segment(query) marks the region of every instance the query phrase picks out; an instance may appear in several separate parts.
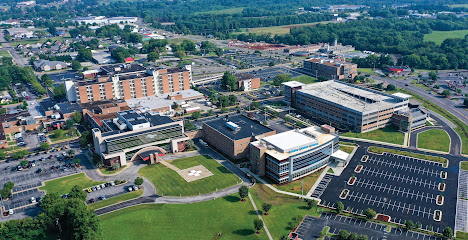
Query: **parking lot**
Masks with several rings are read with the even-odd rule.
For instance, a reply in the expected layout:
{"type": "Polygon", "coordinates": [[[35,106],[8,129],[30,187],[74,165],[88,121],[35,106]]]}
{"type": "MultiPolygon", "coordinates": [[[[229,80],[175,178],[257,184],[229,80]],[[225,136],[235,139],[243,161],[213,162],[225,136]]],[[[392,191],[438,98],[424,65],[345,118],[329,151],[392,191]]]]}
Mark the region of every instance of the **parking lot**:
{"type": "Polygon", "coordinates": [[[341,176],[332,179],[324,191],[320,194],[320,188],[312,196],[321,196],[323,206],[334,207],[337,201],[342,201],[346,210],[360,215],[369,207],[379,213],[391,216],[391,221],[402,225],[406,220],[411,220],[416,223],[421,223],[423,228],[428,230],[432,229],[437,232],[441,232],[447,225],[453,228],[455,215],[456,187],[448,184],[444,192],[440,192],[438,186],[443,180],[440,175],[447,170],[438,163],[392,154],[379,155],[366,152],[364,148],[360,147],[341,176]],[[444,194],[444,205],[437,205],[436,201],[438,194],[444,194]],[[441,221],[434,220],[435,210],[439,210],[443,213],[441,221]],[[339,199],[343,189],[348,189],[348,195],[343,199],[339,199]],[[365,154],[369,156],[367,162],[361,162],[361,157],[365,154]],[[354,184],[348,184],[348,180],[354,175],[355,179],[354,184]],[[360,172],[355,172],[355,168],[359,164],[363,166],[360,172]]]}
{"type": "Polygon", "coordinates": [[[235,68],[242,69],[246,69],[255,67],[268,66],[269,66],[270,62],[274,62],[274,64],[278,64],[285,63],[285,60],[279,60],[275,58],[265,57],[267,56],[262,56],[258,54],[254,54],[244,53],[245,54],[233,55],[225,56],[223,60],[224,60],[231,65],[233,65],[237,67],[235,68]]]}
{"type": "Polygon", "coordinates": [[[87,194],[87,202],[88,204],[90,199],[94,199],[97,202],[101,200],[100,197],[103,196],[107,199],[123,194],[129,192],[128,190],[127,190],[129,186],[133,186],[135,184],[128,182],[126,184],[122,184],[114,186],[110,186],[91,192],[87,194]]]}
{"type": "Polygon", "coordinates": [[[297,77],[302,75],[302,74],[285,67],[277,66],[275,67],[270,67],[252,71],[248,73],[260,78],[261,78],[262,81],[272,81],[275,76],[279,74],[285,74],[291,77],[297,77]]]}
{"type": "Polygon", "coordinates": [[[56,84],[61,84],[63,83],[65,79],[69,79],[69,78],[73,80],[75,79],[79,79],[80,78],[77,72],[70,70],[68,71],[66,71],[58,73],[50,73],[49,75],[54,82],[54,86],[56,84]]]}
{"type": "Polygon", "coordinates": [[[397,228],[392,228],[389,232],[386,225],[376,223],[339,215],[333,213],[323,212],[319,218],[308,216],[306,216],[303,222],[297,230],[300,238],[306,240],[318,238],[321,231],[325,226],[330,226],[329,233],[338,234],[340,230],[345,230],[351,233],[356,233],[360,235],[367,235],[369,240],[390,239],[395,240],[408,239],[436,240],[440,238],[412,231],[408,231],[397,228]]]}

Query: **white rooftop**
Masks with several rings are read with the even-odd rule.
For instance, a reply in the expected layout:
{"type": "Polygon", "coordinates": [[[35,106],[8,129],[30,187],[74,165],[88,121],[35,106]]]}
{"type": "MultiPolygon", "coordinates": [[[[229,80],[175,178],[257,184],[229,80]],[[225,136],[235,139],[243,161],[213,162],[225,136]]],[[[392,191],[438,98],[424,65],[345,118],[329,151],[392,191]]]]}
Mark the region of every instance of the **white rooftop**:
{"type": "Polygon", "coordinates": [[[412,97],[411,95],[398,92],[393,94],[392,95],[394,96],[406,99],[408,99],[412,97]]]}
{"type": "Polygon", "coordinates": [[[290,82],[285,82],[281,84],[292,88],[293,88],[301,86],[302,86],[306,85],[302,83],[297,81],[288,81],[290,82]]]}
{"type": "Polygon", "coordinates": [[[301,132],[293,130],[294,131],[289,131],[270,136],[264,138],[261,140],[267,143],[267,144],[272,145],[281,151],[286,153],[292,150],[297,149],[301,147],[306,146],[318,144],[317,140],[301,132]]]}

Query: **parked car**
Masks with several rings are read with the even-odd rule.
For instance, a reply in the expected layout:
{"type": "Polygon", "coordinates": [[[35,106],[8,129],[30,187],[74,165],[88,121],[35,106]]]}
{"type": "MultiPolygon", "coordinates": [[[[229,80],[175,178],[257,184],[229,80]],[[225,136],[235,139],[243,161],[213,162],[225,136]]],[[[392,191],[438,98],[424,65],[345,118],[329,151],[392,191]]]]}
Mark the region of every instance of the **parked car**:
{"type": "Polygon", "coordinates": [[[36,199],[34,197],[30,197],[32,198],[30,199],[31,203],[36,203],[36,199]]]}
{"type": "Polygon", "coordinates": [[[133,191],[133,187],[131,186],[130,186],[126,189],[130,192],[133,191]]]}
{"type": "Polygon", "coordinates": [[[98,184],[96,187],[97,190],[100,190],[101,188],[98,184]]]}
{"type": "Polygon", "coordinates": [[[110,184],[111,186],[115,186],[116,185],[114,181],[111,181],[110,184]]]}
{"type": "Polygon", "coordinates": [[[92,191],[97,191],[97,189],[94,185],[92,188],[91,186],[92,191]]]}
{"type": "Polygon", "coordinates": [[[92,198],[88,200],[89,203],[92,204],[90,203],[95,203],[95,200],[96,199],[92,198]]]}
{"type": "Polygon", "coordinates": [[[12,209],[11,208],[8,212],[9,215],[13,215],[14,214],[14,210],[12,209]]]}
{"type": "Polygon", "coordinates": [[[41,173],[43,171],[42,168],[40,168],[36,170],[36,173],[41,173]]]}
{"type": "Polygon", "coordinates": [[[102,200],[105,200],[107,198],[103,195],[99,197],[101,201],[102,200]]]}
{"type": "Polygon", "coordinates": [[[139,189],[138,186],[134,185],[133,188],[134,191],[137,191],[139,189]]]}
{"type": "Polygon", "coordinates": [[[105,188],[105,185],[104,184],[100,184],[101,189],[105,188]]]}
{"type": "Polygon", "coordinates": [[[91,193],[93,190],[91,188],[87,188],[84,190],[88,193],[91,193]]]}

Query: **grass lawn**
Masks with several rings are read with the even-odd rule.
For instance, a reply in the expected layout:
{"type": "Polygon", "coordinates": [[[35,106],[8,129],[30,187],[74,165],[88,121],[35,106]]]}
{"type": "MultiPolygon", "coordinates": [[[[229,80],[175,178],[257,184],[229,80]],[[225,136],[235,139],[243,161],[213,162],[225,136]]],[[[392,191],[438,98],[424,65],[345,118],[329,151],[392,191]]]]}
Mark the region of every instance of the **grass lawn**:
{"type": "Polygon", "coordinates": [[[443,116],[449,120],[451,122],[457,126],[457,127],[453,129],[455,130],[460,137],[462,141],[462,153],[464,154],[468,154],[468,125],[467,125],[452,114],[448,112],[448,111],[426,99],[422,97],[404,89],[400,89],[400,92],[412,95],[413,97],[422,103],[425,108],[433,111],[443,116]]]}
{"type": "Polygon", "coordinates": [[[425,131],[418,134],[418,138],[417,147],[420,148],[434,150],[438,151],[449,152],[450,140],[449,136],[446,131],[439,129],[430,129],[432,130],[425,131]]]}
{"type": "Polygon", "coordinates": [[[318,82],[318,80],[314,77],[313,77],[306,75],[301,75],[303,76],[299,76],[291,78],[291,80],[300,82],[306,84],[308,84],[318,82]]]}
{"type": "Polygon", "coordinates": [[[422,89],[427,91],[431,91],[431,89],[422,84],[414,84],[415,86],[422,89]]]}
{"type": "Polygon", "coordinates": [[[468,171],[468,161],[461,161],[461,164],[460,165],[462,170],[464,170],[468,171]]]}
{"type": "Polygon", "coordinates": [[[330,21],[323,21],[321,22],[304,23],[300,24],[284,25],[280,26],[264,27],[252,28],[248,29],[248,32],[259,34],[263,34],[270,33],[273,35],[280,35],[289,34],[291,28],[298,27],[309,26],[313,26],[320,23],[322,24],[333,23],[330,21]]]}
{"type": "Polygon", "coordinates": [[[3,50],[1,51],[0,52],[0,57],[11,57],[11,56],[8,51],[4,50],[3,50]]]}
{"type": "Polygon", "coordinates": [[[88,208],[92,210],[93,210],[105,207],[111,205],[115,204],[128,200],[132,199],[137,198],[143,194],[143,190],[141,189],[138,190],[133,192],[131,192],[125,193],[121,195],[94,203],[88,205],[88,208]]]}
{"type": "Polygon", "coordinates": [[[445,165],[446,165],[448,161],[446,158],[438,157],[439,156],[426,155],[415,153],[390,149],[373,146],[369,147],[368,150],[372,152],[379,153],[379,154],[385,152],[402,155],[411,157],[416,158],[428,160],[428,161],[432,161],[442,163],[445,165]]]}
{"type": "Polygon", "coordinates": [[[236,175],[232,173],[216,161],[207,156],[197,156],[170,161],[170,163],[180,169],[184,169],[199,165],[202,165],[214,174],[214,175],[205,178],[190,182],[186,182],[178,173],[161,164],[148,165],[139,170],[139,174],[145,177],[155,185],[159,195],[160,194],[174,196],[190,196],[209,193],[229,187],[237,184],[240,180],[236,175]]]}
{"type": "Polygon", "coordinates": [[[168,239],[269,239],[264,231],[259,235],[255,234],[253,226],[253,220],[258,219],[250,201],[241,202],[237,194],[228,196],[210,201],[191,204],[161,204],[141,205],[124,209],[101,216],[100,215],[103,234],[103,239],[117,239],[124,240],[137,239],[141,240],[168,239]],[[217,237],[218,232],[222,234],[222,237],[217,237]]]}
{"type": "Polygon", "coordinates": [[[273,239],[279,239],[282,235],[287,235],[292,228],[293,217],[301,216],[301,218],[306,215],[319,216],[322,210],[320,207],[313,207],[311,210],[307,209],[307,204],[303,201],[294,197],[277,193],[273,191],[266,186],[259,182],[258,182],[250,191],[253,198],[258,209],[262,209],[261,207],[263,203],[273,204],[268,216],[263,215],[263,218],[269,230],[272,235],[273,239]]]}
{"type": "Polygon", "coordinates": [[[53,133],[49,135],[49,139],[53,142],[62,141],[71,138],[77,137],[77,131],[78,130],[74,129],[67,130],[58,129],[51,132],[53,133]]]}
{"type": "Polygon", "coordinates": [[[468,34],[468,30],[456,30],[452,31],[433,31],[432,33],[424,35],[424,41],[431,41],[436,43],[437,44],[441,44],[445,39],[450,38],[463,38],[468,34]]]}
{"type": "Polygon", "coordinates": [[[402,145],[404,142],[404,134],[400,132],[398,132],[396,127],[392,126],[389,126],[384,128],[371,131],[372,132],[363,133],[349,132],[341,134],[342,136],[349,137],[366,139],[396,144],[402,145]]]}
{"type": "Polygon", "coordinates": [[[315,183],[317,179],[324,170],[326,168],[323,168],[301,179],[296,180],[290,183],[283,185],[275,185],[276,188],[283,191],[293,192],[294,193],[301,194],[301,189],[302,181],[304,181],[304,195],[308,194],[307,193],[315,183]]]}
{"type": "MultiPolygon", "coordinates": [[[[468,233],[464,232],[457,231],[456,234],[456,238],[454,239],[459,240],[468,240],[468,233]]],[[[468,4],[466,4],[467,6],[468,8],[468,4]]]]}
{"type": "Polygon", "coordinates": [[[49,38],[45,38],[37,39],[38,38],[32,39],[27,39],[17,40],[9,42],[13,47],[15,47],[19,44],[25,45],[26,44],[34,44],[40,42],[38,43],[43,43],[50,39],[51,39],[53,43],[53,41],[58,40],[62,41],[68,38],[70,41],[70,38],[68,37],[53,37],[49,38]]]}
{"type": "Polygon", "coordinates": [[[350,146],[342,145],[341,144],[339,149],[345,152],[350,154],[354,149],[354,147],[350,146]]]}
{"type": "Polygon", "coordinates": [[[197,12],[196,15],[201,14],[213,14],[217,15],[224,14],[233,14],[242,13],[242,12],[244,9],[244,7],[240,7],[236,8],[231,8],[219,10],[214,10],[202,12],[197,12]]]}
{"type": "Polygon", "coordinates": [[[374,68],[358,68],[358,72],[366,73],[371,74],[376,74],[373,69],[374,68]]]}
{"type": "Polygon", "coordinates": [[[103,182],[93,181],[83,173],[73,175],[45,182],[45,186],[40,187],[40,190],[44,190],[48,193],[57,193],[60,195],[66,194],[70,191],[73,186],[77,185],[82,189],[100,184],[105,183],[103,182]]]}
{"type": "Polygon", "coordinates": [[[106,175],[113,174],[117,173],[125,169],[126,165],[121,167],[120,166],[119,170],[115,171],[110,169],[110,168],[105,167],[101,168],[99,168],[99,170],[101,173],[106,175]]]}

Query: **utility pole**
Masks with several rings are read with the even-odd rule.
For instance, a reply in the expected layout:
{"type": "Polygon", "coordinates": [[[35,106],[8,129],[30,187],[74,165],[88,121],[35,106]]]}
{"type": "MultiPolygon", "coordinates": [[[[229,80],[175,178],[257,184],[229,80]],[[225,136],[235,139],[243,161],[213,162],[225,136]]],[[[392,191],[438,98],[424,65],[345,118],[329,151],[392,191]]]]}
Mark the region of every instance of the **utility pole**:
{"type": "Polygon", "coordinates": [[[304,181],[302,181],[301,184],[301,190],[302,200],[304,198],[303,189],[304,185],[304,181]]]}

